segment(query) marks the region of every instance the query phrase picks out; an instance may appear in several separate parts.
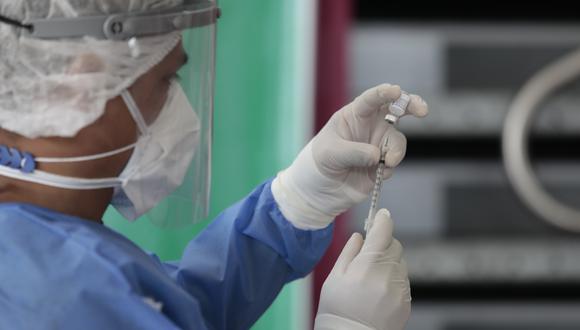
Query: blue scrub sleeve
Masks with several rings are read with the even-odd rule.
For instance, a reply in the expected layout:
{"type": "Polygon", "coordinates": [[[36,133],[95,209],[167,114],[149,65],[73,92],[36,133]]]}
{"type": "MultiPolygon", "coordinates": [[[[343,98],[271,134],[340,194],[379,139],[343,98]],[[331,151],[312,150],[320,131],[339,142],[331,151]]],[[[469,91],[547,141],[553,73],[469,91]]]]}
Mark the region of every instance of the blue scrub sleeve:
{"type": "Polygon", "coordinates": [[[187,246],[180,262],[163,264],[170,276],[185,290],[195,297],[199,302],[208,326],[213,329],[248,329],[267,309],[286,283],[309,274],[330,245],[333,229],[332,224],[324,229],[311,231],[297,229],[282,215],[271,193],[271,179],[255,189],[249,196],[224,211],[202,232],[187,246]]]}

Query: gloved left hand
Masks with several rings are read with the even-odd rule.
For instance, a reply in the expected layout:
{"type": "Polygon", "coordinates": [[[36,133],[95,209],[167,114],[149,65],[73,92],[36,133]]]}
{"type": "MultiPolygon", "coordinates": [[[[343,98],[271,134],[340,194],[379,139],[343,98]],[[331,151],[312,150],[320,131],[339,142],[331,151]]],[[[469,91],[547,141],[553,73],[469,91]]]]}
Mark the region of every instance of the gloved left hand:
{"type": "Polygon", "coordinates": [[[403,330],[410,315],[411,309],[410,286],[406,264],[402,256],[403,248],[399,241],[393,238],[393,222],[387,209],[381,209],[376,215],[374,224],[370,229],[365,241],[358,232],[350,238],[337,260],[330,274],[324,283],[321,293],[319,306],[315,322],[314,330],[403,330]]]}
{"type": "MultiPolygon", "coordinates": [[[[352,102],[335,113],[324,127],[300,153],[291,166],[278,174],[272,185],[272,191],[275,199],[285,217],[296,227],[302,229],[320,229],[329,225],[335,217],[366,198],[372,189],[376,170],[380,157],[379,146],[384,139],[388,138],[387,151],[385,158],[386,168],[383,175],[384,179],[390,177],[393,168],[400,163],[406,153],[406,138],[394,127],[384,120],[389,104],[401,96],[401,88],[396,85],[383,84],[367,90],[352,102]]],[[[418,95],[412,95],[406,112],[417,117],[425,117],[429,111],[427,105],[418,95]]]]}

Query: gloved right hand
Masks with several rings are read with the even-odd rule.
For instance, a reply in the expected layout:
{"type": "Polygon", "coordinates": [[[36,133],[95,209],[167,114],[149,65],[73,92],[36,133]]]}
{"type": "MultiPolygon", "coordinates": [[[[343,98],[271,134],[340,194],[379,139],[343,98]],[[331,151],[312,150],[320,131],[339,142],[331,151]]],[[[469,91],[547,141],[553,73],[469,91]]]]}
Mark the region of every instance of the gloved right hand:
{"type": "Polygon", "coordinates": [[[405,262],[402,258],[402,247],[398,240],[392,238],[393,224],[389,212],[385,209],[381,209],[377,215],[365,242],[360,234],[356,233],[350,238],[325,282],[322,288],[319,307],[315,322],[315,330],[402,330],[409,318],[411,306],[410,286],[405,262]]]}
{"type": "MultiPolygon", "coordinates": [[[[396,167],[404,157],[406,149],[406,138],[394,127],[384,120],[390,103],[400,97],[401,89],[398,85],[382,84],[366,91],[352,102],[335,113],[324,127],[299,154],[290,167],[279,173],[272,185],[272,193],[283,215],[296,227],[301,229],[314,230],[327,227],[336,216],[368,197],[374,184],[376,169],[381,156],[379,146],[387,139],[385,160],[386,168],[383,174],[383,179],[388,178],[392,172],[392,168],[396,167]]],[[[417,95],[412,94],[406,113],[418,117],[426,116],[428,112],[427,104],[417,95]]]]}

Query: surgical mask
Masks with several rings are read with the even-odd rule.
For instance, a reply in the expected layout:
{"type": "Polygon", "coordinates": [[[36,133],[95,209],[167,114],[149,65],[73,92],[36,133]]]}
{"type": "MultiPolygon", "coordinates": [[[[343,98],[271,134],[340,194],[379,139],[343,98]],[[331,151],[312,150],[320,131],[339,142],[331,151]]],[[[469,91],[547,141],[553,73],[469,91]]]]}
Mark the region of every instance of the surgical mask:
{"type": "Polygon", "coordinates": [[[119,178],[123,184],[115,187],[115,192],[111,203],[126,219],[133,221],[151,209],[178,187],[182,183],[199,143],[200,121],[190,104],[184,91],[178,83],[172,82],[169,89],[167,101],[159,116],[150,127],[146,125],[142,115],[128,91],[124,92],[122,96],[128,108],[138,125],[141,135],[136,144],[132,155],[125,168],[119,178]]]}
{"type": "MultiPolygon", "coordinates": [[[[44,163],[59,163],[88,161],[110,157],[134,148],[133,154],[121,174],[116,178],[89,179],[69,177],[36,170],[26,173],[14,167],[0,166],[0,175],[31,182],[60,188],[82,190],[109,188],[116,189],[111,203],[127,220],[134,220],[152,208],[182,183],[199,143],[200,121],[181,86],[177,82],[172,82],[168,91],[168,98],[157,119],[148,126],[136,104],[128,91],[124,91],[121,95],[136,123],[141,134],[136,143],[105,153],[87,156],[59,158],[37,157],[33,161],[44,163]]],[[[13,161],[24,166],[28,160],[22,157],[22,161],[13,161]]]]}

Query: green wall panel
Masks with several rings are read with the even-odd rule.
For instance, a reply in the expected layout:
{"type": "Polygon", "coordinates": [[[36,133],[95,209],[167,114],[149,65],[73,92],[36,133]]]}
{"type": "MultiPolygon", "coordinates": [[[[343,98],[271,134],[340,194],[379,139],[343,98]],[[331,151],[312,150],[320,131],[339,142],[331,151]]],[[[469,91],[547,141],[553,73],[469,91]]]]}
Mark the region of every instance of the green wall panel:
{"type": "MultiPolygon", "coordinates": [[[[304,32],[304,24],[297,19],[301,1],[247,1],[225,0],[219,2],[223,14],[218,26],[218,37],[213,160],[212,171],[212,199],[209,219],[215,217],[218,213],[246,195],[258,184],[275,175],[277,171],[287,165],[304,141],[306,132],[310,129],[304,109],[295,111],[296,107],[308,103],[309,97],[300,92],[300,85],[295,84],[302,60],[296,58],[297,26],[304,32]]],[[[154,226],[145,219],[132,223],[126,222],[111,208],[105,216],[105,222],[147,250],[155,252],[164,260],[179,259],[186,244],[210,221],[178,229],[161,229],[154,226]]],[[[253,329],[303,329],[309,306],[307,284],[294,283],[284,289],[275,303],[253,329]]]]}

